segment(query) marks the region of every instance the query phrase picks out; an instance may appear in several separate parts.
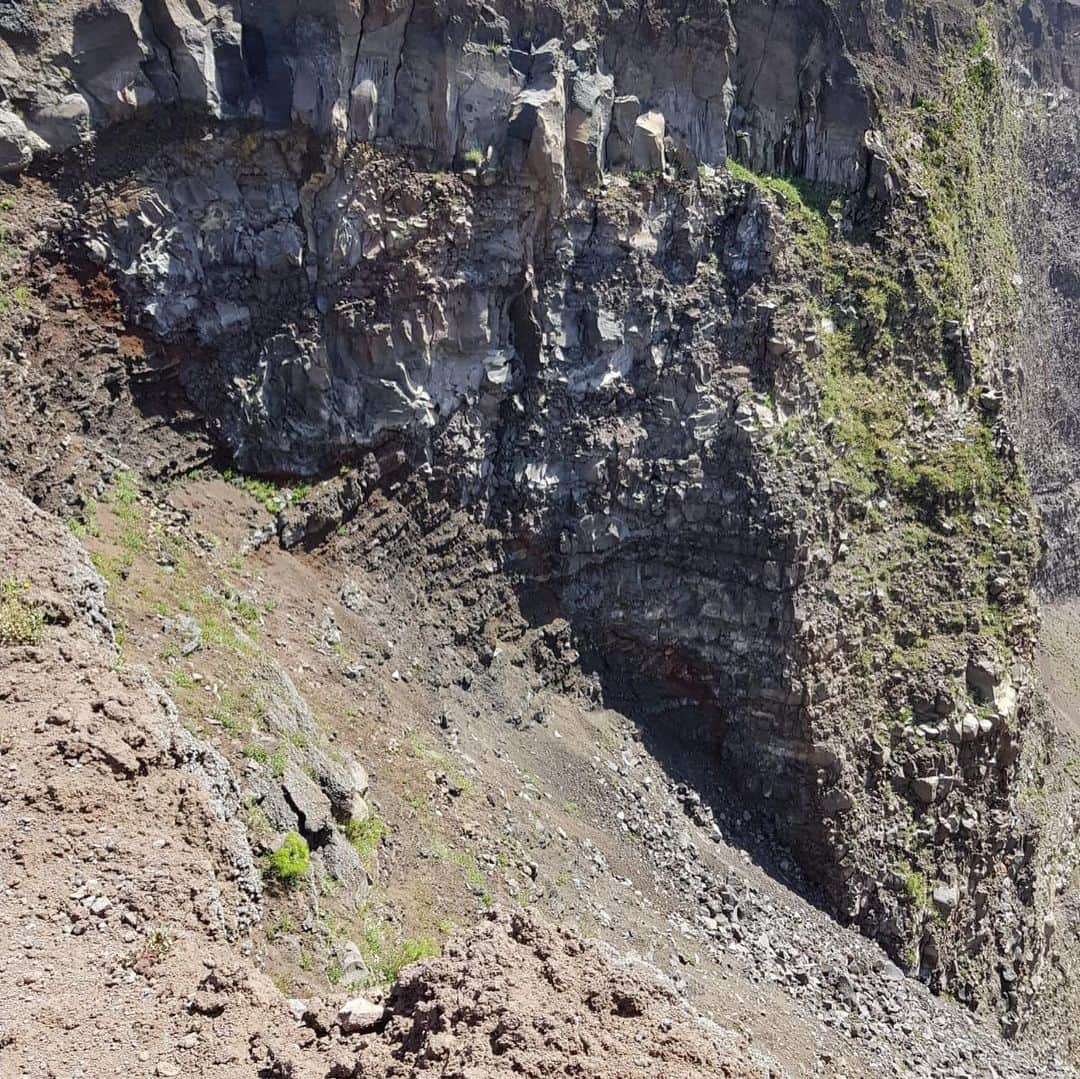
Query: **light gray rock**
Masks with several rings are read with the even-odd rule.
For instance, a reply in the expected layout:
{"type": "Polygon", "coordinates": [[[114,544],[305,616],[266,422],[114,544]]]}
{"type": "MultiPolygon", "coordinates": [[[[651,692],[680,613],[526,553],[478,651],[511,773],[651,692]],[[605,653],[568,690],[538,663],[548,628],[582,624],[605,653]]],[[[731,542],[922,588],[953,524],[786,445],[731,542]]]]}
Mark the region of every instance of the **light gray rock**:
{"type": "Polygon", "coordinates": [[[28,122],[30,128],[42,141],[46,150],[53,152],[67,150],[89,139],[91,134],[90,107],[83,94],[75,93],[36,108],[28,122]]]}
{"type": "Polygon", "coordinates": [[[300,830],[313,845],[327,838],[333,830],[333,819],[330,799],[311,778],[294,765],[289,765],[281,781],[281,786],[287,801],[297,814],[300,830]]]}
{"type": "Polygon", "coordinates": [[[939,910],[946,915],[952,912],[959,903],[959,890],[956,884],[940,881],[935,884],[932,894],[933,901],[939,910]]]}
{"type": "Polygon", "coordinates": [[[610,75],[595,73],[588,75],[575,75],[572,82],[571,103],[567,113],[566,148],[568,165],[579,182],[586,184],[593,182],[601,175],[604,165],[605,145],[611,121],[614,82],[610,75]]]}
{"type": "Polygon", "coordinates": [[[44,143],[31,132],[27,128],[21,117],[8,110],[0,110],[0,173],[9,173],[19,171],[31,162],[35,149],[44,148],[44,143]]]}
{"type": "Polygon", "coordinates": [[[350,895],[354,903],[359,904],[367,897],[372,880],[357,851],[338,829],[330,833],[316,854],[332,879],[338,882],[350,895]]]}
{"type": "Polygon", "coordinates": [[[381,1005],[376,1004],[363,997],[357,997],[346,1001],[339,1011],[337,1019],[343,1034],[348,1035],[368,1032],[377,1028],[383,1020],[386,1014],[385,1008],[381,1005]]]}
{"type": "Polygon", "coordinates": [[[358,946],[352,941],[345,941],[338,951],[338,956],[342,971],[342,983],[347,987],[358,983],[366,984],[370,977],[369,969],[358,946]]]}
{"type": "Polygon", "coordinates": [[[983,700],[992,701],[997,687],[1001,684],[1002,675],[996,663],[991,659],[979,656],[971,658],[968,662],[966,670],[966,678],[968,685],[978,693],[983,700]]]}
{"type": "Polygon", "coordinates": [[[606,152],[607,166],[615,168],[628,165],[632,157],[631,149],[636,121],[641,111],[640,100],[634,95],[623,95],[613,98],[610,132],[606,141],[606,152]]]}
{"type": "Polygon", "coordinates": [[[939,776],[930,776],[917,778],[913,781],[912,788],[917,799],[924,804],[931,804],[936,800],[939,788],[939,776]]]}

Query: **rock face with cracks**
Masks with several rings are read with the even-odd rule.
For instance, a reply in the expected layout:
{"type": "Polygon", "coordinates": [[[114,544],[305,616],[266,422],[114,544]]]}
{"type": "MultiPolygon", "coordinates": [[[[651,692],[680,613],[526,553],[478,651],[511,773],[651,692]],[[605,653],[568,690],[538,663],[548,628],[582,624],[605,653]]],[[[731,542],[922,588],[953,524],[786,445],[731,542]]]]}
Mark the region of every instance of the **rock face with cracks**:
{"type": "MultiPolygon", "coordinates": [[[[178,380],[232,462],[246,472],[309,477],[336,473],[351,510],[378,484],[417,504],[445,497],[498,532],[500,567],[537,623],[565,616],[597,664],[610,696],[684,746],[718,756],[745,804],[790,845],[836,911],[883,941],[910,972],[1021,1025],[1045,949],[1037,874],[1038,825],[1013,812],[1038,736],[1031,732],[1034,518],[999,402],[1009,387],[998,293],[964,286],[971,216],[955,212],[942,236],[927,126],[898,108],[885,115],[847,39],[864,8],[854,3],[563,5],[556,3],[178,4],[70,5],[44,30],[10,28],[1,56],[0,168],[38,168],[71,197],[69,248],[115,279],[131,319],[173,348],[178,380]]],[[[952,53],[926,29],[936,77],[926,89],[952,106],[974,93],[979,116],[1005,113],[993,40],[952,53]]],[[[316,836],[333,837],[332,799],[298,773],[285,776],[279,816],[316,836]]],[[[1000,131],[977,124],[964,148],[988,168],[998,161],[1000,131]]]]}

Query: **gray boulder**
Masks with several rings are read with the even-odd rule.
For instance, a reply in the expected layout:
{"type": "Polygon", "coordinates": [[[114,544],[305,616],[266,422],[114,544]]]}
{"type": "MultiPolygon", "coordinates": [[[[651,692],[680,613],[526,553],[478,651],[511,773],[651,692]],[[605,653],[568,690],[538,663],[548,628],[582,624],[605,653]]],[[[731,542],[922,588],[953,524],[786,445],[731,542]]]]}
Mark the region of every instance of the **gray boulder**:
{"type": "Polygon", "coordinates": [[[330,800],[320,788],[311,778],[294,766],[289,766],[282,779],[282,788],[288,801],[297,813],[301,830],[309,840],[324,838],[330,835],[333,829],[333,820],[330,800]]]}
{"type": "Polygon", "coordinates": [[[615,97],[612,104],[610,130],[606,140],[606,156],[608,166],[614,168],[629,165],[631,158],[632,143],[635,125],[641,110],[639,98],[631,95],[615,97]]]}
{"type": "Polygon", "coordinates": [[[44,148],[44,143],[28,129],[22,119],[16,114],[7,110],[0,110],[0,173],[8,173],[18,171],[28,165],[32,159],[35,151],[44,148]]]}
{"type": "Polygon", "coordinates": [[[82,94],[74,93],[42,105],[34,111],[29,121],[29,127],[36,136],[42,140],[48,150],[58,152],[76,146],[90,137],[91,131],[89,104],[82,94]]]}
{"type": "Polygon", "coordinates": [[[374,1030],[382,1021],[386,1013],[385,1008],[362,997],[347,1000],[340,1010],[337,1017],[342,1033],[347,1035],[352,1034],[364,1033],[374,1030]]]}
{"type": "Polygon", "coordinates": [[[614,82],[610,75],[595,73],[588,75],[578,75],[573,80],[566,126],[566,142],[567,162],[574,176],[582,182],[592,182],[598,178],[603,168],[605,140],[610,123],[614,82]]]}
{"type": "Polygon", "coordinates": [[[632,168],[649,172],[663,171],[665,164],[665,121],[662,112],[653,110],[638,117],[635,123],[631,148],[632,168]]]}

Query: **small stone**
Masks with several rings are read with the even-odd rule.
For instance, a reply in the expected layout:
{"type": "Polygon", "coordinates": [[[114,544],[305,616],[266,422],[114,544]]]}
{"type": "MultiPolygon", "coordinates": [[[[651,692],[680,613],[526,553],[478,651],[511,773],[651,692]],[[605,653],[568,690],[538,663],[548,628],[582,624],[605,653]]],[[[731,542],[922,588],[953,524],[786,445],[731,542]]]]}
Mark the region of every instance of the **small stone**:
{"type": "Polygon", "coordinates": [[[939,777],[935,776],[921,777],[914,780],[912,785],[914,794],[919,801],[925,804],[929,804],[934,801],[937,793],[939,781],[939,777]]]}
{"type": "Polygon", "coordinates": [[[365,1033],[374,1030],[381,1022],[385,1014],[385,1010],[382,1006],[375,1004],[363,997],[359,997],[346,1001],[339,1012],[337,1018],[343,1034],[365,1033]]]}
{"type": "Polygon", "coordinates": [[[959,903],[959,890],[956,885],[940,881],[935,884],[932,895],[935,904],[943,914],[949,914],[959,903]]]}

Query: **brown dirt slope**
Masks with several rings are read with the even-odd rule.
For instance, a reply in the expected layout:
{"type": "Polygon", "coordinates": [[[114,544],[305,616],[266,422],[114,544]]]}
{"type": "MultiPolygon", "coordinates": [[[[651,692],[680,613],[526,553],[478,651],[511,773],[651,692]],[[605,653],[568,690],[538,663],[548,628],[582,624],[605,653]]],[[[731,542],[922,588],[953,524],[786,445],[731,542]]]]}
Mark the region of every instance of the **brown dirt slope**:
{"type": "Polygon", "coordinates": [[[466,1079],[585,1077],[592,1079],[695,1079],[699,1077],[739,1077],[762,1074],[764,1068],[746,1066],[747,1048],[734,1046],[732,1034],[702,1020],[695,1020],[686,1012],[672,988],[656,981],[646,970],[567,930],[553,930],[525,912],[498,918],[448,946],[444,957],[410,967],[402,975],[389,998],[391,1017],[382,1030],[362,1038],[354,1068],[339,1063],[335,1075],[362,1077],[411,1077],[429,1074],[466,1079]]]}
{"type": "Polygon", "coordinates": [[[337,1018],[345,993],[323,1001],[288,1001],[252,961],[250,932],[262,912],[262,883],[243,827],[235,772],[215,748],[181,727],[173,703],[147,676],[125,669],[105,611],[104,587],[83,550],[59,523],[0,483],[0,832],[8,838],[0,850],[0,1076],[247,1076],[410,1075],[434,1069],[447,1076],[544,1076],[745,1075],[749,1051],[720,1029],[692,1016],[669,985],[643,964],[634,965],[568,931],[554,932],[529,916],[496,919],[448,945],[446,957],[405,968],[377,1032],[362,1038],[343,1032],[337,1018]]]}
{"type": "Polygon", "coordinates": [[[288,1014],[269,980],[246,965],[232,943],[258,916],[259,877],[238,821],[235,783],[223,759],[180,727],[170,701],[145,678],[120,668],[103,602],[103,585],[82,550],[61,525],[0,484],[0,568],[7,611],[22,611],[0,652],[0,833],[6,836],[0,856],[0,1076],[192,1075],[250,1076],[252,1036],[279,1028],[288,1014]]]}

